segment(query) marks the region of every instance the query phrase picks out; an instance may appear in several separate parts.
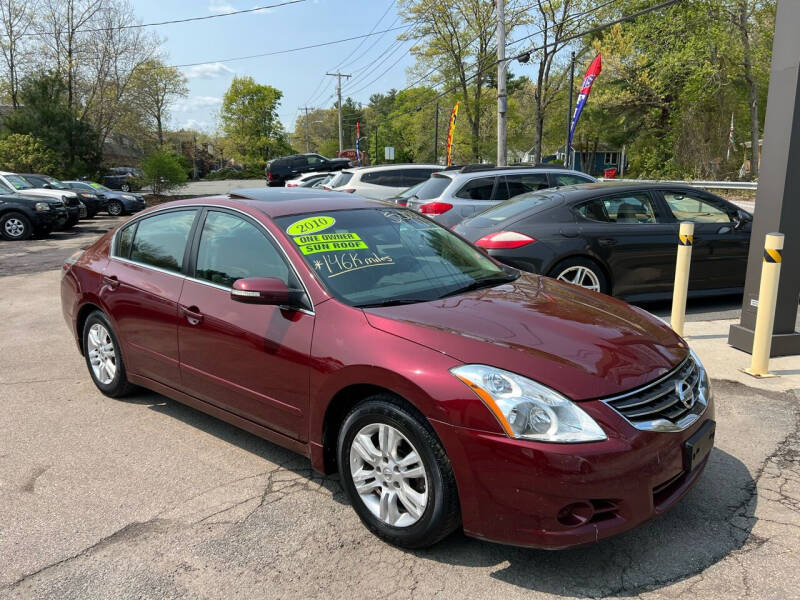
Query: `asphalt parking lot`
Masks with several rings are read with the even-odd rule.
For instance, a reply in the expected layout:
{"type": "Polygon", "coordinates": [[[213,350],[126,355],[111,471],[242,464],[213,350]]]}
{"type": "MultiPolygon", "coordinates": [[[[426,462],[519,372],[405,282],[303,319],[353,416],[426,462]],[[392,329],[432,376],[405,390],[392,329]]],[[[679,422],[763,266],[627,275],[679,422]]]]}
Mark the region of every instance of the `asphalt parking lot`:
{"type": "MultiPolygon", "coordinates": [[[[800,561],[800,390],[767,391],[735,382],[714,380],[717,408],[717,446],[699,484],[671,512],[625,535],[589,547],[553,552],[514,548],[472,540],[458,533],[430,550],[406,552],[384,544],[367,532],[343,498],[337,479],[312,473],[308,460],[157,394],[143,391],[121,401],[105,398],[93,386],[60,313],[58,269],[63,259],[120,221],[99,216],[69,232],[20,243],[0,242],[0,318],[6,332],[0,341],[0,598],[466,598],[581,598],[610,597],[673,598],[800,598],[797,576],[800,561]]],[[[735,311],[739,299],[723,299],[690,304],[691,320],[712,319],[735,311]]]]}

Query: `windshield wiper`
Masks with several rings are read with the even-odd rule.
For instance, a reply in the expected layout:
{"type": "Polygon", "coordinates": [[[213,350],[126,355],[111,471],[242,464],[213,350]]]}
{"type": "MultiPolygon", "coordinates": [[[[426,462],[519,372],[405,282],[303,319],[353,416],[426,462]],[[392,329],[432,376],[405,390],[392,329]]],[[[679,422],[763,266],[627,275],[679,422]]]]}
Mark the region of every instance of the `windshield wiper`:
{"type": "Polygon", "coordinates": [[[493,287],[516,280],[519,276],[519,274],[506,274],[508,275],[480,278],[466,285],[443,294],[440,298],[448,297],[488,287],[493,287]]]}
{"type": "Polygon", "coordinates": [[[428,302],[437,298],[395,298],[393,299],[389,299],[382,301],[373,303],[358,305],[358,308],[365,308],[382,307],[402,305],[425,302],[428,302]]]}

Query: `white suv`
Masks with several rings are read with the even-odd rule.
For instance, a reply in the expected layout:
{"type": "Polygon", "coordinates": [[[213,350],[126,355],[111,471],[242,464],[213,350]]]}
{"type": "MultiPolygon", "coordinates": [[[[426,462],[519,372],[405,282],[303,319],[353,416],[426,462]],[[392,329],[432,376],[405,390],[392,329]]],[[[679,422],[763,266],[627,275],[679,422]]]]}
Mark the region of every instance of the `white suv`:
{"type": "Polygon", "coordinates": [[[330,190],[354,193],[366,198],[381,200],[386,200],[413,186],[426,180],[435,172],[442,170],[441,165],[427,164],[393,164],[385,165],[344,169],[323,187],[330,190]]]}

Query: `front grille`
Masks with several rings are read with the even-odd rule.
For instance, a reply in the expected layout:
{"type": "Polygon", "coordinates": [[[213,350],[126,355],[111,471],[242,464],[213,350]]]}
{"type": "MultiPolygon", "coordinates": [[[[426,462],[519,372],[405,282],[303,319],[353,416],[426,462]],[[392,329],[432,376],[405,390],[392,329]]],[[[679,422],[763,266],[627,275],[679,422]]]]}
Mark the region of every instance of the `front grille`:
{"type": "Polygon", "coordinates": [[[700,384],[704,378],[698,365],[693,358],[689,357],[680,365],[666,376],[642,388],[604,401],[638,429],[664,431],[680,431],[692,424],[704,412],[708,402],[708,390],[700,384]]]}
{"type": "Polygon", "coordinates": [[[66,205],[69,206],[79,206],[79,201],[77,197],[64,196],[63,198],[66,205]]]}

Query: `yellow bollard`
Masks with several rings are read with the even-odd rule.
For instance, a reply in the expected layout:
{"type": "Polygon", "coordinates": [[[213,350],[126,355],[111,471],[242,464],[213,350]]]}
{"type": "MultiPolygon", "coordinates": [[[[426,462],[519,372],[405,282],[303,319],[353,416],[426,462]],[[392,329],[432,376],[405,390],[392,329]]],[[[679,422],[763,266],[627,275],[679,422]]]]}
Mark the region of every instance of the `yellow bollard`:
{"type": "Polygon", "coordinates": [[[683,337],[684,333],[685,314],[693,240],[694,222],[681,222],[679,233],[679,242],[677,254],[670,327],[679,335],[683,337]]]}
{"type": "Polygon", "coordinates": [[[751,364],[744,372],[757,378],[776,377],[768,371],[777,297],[784,242],[784,235],[780,233],[768,233],[766,237],[759,292],[756,320],[753,341],[751,364]]]}

